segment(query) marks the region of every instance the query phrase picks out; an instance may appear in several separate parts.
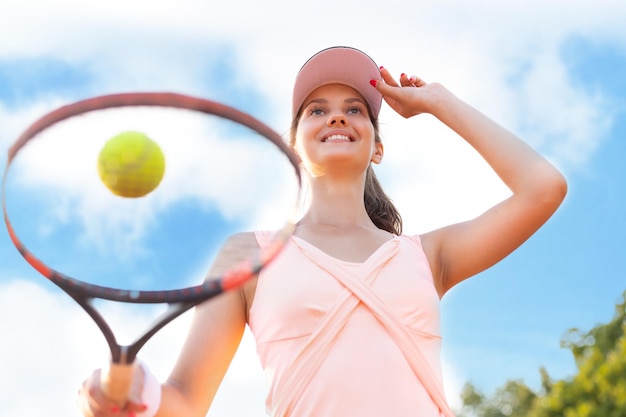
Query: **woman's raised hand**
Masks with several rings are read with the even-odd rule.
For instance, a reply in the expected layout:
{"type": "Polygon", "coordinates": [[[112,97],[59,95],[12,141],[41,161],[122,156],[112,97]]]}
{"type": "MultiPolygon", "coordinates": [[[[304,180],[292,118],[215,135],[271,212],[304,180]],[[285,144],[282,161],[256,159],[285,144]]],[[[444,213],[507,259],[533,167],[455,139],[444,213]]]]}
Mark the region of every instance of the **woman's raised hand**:
{"type": "Polygon", "coordinates": [[[383,80],[372,80],[372,85],[382,94],[385,101],[390,107],[403,117],[408,118],[423,113],[432,113],[435,106],[443,94],[447,91],[444,87],[437,83],[427,83],[420,78],[414,75],[401,74],[399,80],[395,80],[386,68],[381,67],[380,71],[383,80]]]}

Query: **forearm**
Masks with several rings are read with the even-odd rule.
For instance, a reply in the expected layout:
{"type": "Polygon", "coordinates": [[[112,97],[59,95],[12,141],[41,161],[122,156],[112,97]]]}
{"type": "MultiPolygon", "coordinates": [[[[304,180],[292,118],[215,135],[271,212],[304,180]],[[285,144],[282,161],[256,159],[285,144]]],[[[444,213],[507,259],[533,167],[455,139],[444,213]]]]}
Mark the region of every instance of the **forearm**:
{"type": "Polygon", "coordinates": [[[160,406],[155,417],[177,417],[181,416],[198,417],[204,417],[208,409],[208,405],[198,404],[186,395],[177,387],[169,383],[162,384],[162,397],[160,406]]]}
{"type": "MultiPolygon", "coordinates": [[[[156,417],[176,417],[181,416],[204,417],[211,405],[242,339],[246,324],[244,299],[238,291],[230,291],[196,307],[190,330],[177,361],[167,380],[162,386],[162,397],[161,406],[156,417]]],[[[222,249],[217,256],[211,272],[220,273],[216,265],[228,264],[224,257],[231,259],[227,250],[222,249]]]]}
{"type": "MultiPolygon", "coordinates": [[[[178,363],[169,377],[161,386],[161,400],[156,417],[177,417],[181,416],[196,417],[204,417],[210,408],[231,360],[227,359],[213,362],[210,371],[205,367],[203,361],[198,361],[198,368],[187,369],[185,364],[178,363]]],[[[206,346],[207,351],[212,348],[210,346],[206,346]]]]}

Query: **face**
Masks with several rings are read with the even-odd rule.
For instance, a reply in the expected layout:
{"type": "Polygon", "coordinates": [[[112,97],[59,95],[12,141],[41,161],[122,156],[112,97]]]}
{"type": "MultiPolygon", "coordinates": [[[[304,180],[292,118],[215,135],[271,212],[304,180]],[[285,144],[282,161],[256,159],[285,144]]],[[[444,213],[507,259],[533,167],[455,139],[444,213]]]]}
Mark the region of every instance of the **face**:
{"type": "Polygon", "coordinates": [[[319,87],[305,99],[296,131],[294,148],[300,157],[304,166],[312,176],[322,175],[332,170],[358,170],[364,172],[371,162],[380,163],[383,153],[382,143],[375,141],[376,133],[373,124],[369,116],[368,109],[365,101],[361,95],[353,89],[344,85],[333,84],[319,87]]]}

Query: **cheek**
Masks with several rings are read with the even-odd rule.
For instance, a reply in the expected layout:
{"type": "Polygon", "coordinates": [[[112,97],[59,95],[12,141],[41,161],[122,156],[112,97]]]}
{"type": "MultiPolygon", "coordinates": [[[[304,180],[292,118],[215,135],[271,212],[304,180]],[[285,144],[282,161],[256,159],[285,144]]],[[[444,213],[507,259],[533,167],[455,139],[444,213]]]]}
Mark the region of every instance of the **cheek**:
{"type": "Polygon", "coordinates": [[[307,128],[306,123],[301,123],[296,132],[293,145],[292,146],[294,150],[297,154],[301,156],[307,153],[306,149],[308,141],[307,139],[311,134],[307,128]]]}
{"type": "Polygon", "coordinates": [[[295,139],[292,145],[292,148],[297,155],[299,156],[305,153],[304,151],[303,144],[303,139],[300,135],[296,135],[295,139]]]}

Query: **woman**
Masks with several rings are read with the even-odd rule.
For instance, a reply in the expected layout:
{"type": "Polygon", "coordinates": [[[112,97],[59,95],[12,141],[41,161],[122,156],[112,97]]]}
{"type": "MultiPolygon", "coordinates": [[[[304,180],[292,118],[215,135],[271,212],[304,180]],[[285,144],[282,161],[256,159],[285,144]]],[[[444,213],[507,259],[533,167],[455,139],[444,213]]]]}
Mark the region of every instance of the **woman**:
{"type": "MultiPolygon", "coordinates": [[[[300,70],[294,86],[291,145],[300,158],[310,186],[310,203],[286,249],[279,258],[243,289],[197,307],[190,333],[174,369],[166,383],[158,385],[145,366],[144,397],[135,399],[121,412],[99,392],[98,371],[86,381],[78,399],[84,416],[130,415],[205,416],[248,323],[254,335],[261,361],[269,377],[268,414],[279,417],[340,416],[452,416],[444,397],[440,357],[439,300],[455,285],[497,263],[527,240],[558,208],[567,192],[564,177],[548,162],[518,138],[458,98],[441,85],[403,74],[398,81],[359,50],[337,46],[314,55],[300,70]],[[402,235],[401,218],[376,179],[370,165],[381,163],[385,152],[378,134],[378,116],[383,100],[405,119],[425,112],[433,115],[473,147],[511,190],[512,195],[474,219],[419,235],[402,235]]],[[[212,267],[212,276],[267,242],[269,232],[235,234],[224,246],[212,267]]]]}

